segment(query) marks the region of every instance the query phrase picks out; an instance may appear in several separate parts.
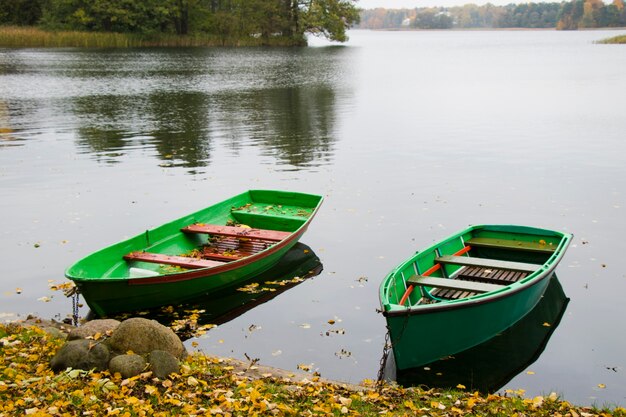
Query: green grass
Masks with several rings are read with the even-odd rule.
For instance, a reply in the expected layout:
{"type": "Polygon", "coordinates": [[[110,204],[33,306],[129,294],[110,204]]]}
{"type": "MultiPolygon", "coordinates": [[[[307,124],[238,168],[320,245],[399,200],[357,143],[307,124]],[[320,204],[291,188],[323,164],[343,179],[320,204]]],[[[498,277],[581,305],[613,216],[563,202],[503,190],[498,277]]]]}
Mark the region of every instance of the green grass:
{"type": "Polygon", "coordinates": [[[294,40],[288,38],[276,37],[268,39],[248,37],[238,39],[226,38],[208,34],[189,35],[185,36],[170,34],[143,35],[139,34],[99,32],[65,31],[49,31],[31,27],[2,26],[0,30],[0,47],[74,47],[97,48],[154,47],[184,47],[207,46],[290,46],[294,44],[294,40]]]}

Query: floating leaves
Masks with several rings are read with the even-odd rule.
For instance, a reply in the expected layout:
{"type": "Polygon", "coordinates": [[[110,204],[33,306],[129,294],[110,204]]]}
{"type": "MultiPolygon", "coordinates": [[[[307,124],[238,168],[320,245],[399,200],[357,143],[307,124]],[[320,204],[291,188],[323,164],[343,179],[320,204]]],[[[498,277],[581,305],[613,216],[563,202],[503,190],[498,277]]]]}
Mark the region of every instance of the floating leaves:
{"type": "Polygon", "coordinates": [[[343,329],[332,329],[325,332],[326,337],[327,336],[329,336],[332,334],[342,335],[345,334],[345,330],[343,329]]]}
{"type": "Polygon", "coordinates": [[[248,332],[252,333],[254,331],[263,329],[262,328],[262,327],[258,325],[252,324],[248,327],[248,332]]]}
{"type": "Polygon", "coordinates": [[[252,283],[245,286],[237,289],[239,291],[254,294],[268,292],[273,292],[277,291],[277,287],[283,287],[288,285],[292,285],[303,282],[305,279],[298,277],[293,277],[295,278],[278,281],[266,281],[263,283],[267,286],[261,286],[260,283],[252,283]]]}
{"type": "Polygon", "coordinates": [[[237,291],[239,291],[254,294],[262,292],[262,289],[259,289],[259,283],[252,283],[237,289],[237,291]]]}
{"type": "MultiPolygon", "coordinates": [[[[206,310],[193,310],[185,310],[183,318],[174,320],[170,323],[170,327],[182,338],[187,339],[193,337],[198,337],[204,335],[209,330],[217,326],[214,324],[198,324],[202,314],[206,310]]],[[[165,309],[166,312],[173,312],[173,307],[170,306],[165,309]]]]}
{"type": "Polygon", "coordinates": [[[335,356],[341,359],[346,357],[350,357],[352,354],[351,352],[343,348],[340,351],[336,352],[335,351],[335,356]]]}
{"type": "Polygon", "coordinates": [[[296,368],[302,370],[306,372],[310,372],[314,365],[313,363],[309,364],[298,364],[296,368]]]}

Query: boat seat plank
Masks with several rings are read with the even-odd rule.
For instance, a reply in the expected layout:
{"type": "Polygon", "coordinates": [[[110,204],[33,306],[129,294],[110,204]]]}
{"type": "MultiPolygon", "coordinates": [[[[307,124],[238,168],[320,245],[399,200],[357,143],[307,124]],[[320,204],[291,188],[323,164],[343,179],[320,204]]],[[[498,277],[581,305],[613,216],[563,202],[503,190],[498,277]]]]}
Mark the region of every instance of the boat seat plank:
{"type": "Polygon", "coordinates": [[[257,239],[272,241],[282,241],[291,235],[291,233],[282,231],[261,229],[219,225],[203,224],[199,223],[190,225],[181,229],[182,232],[189,233],[198,233],[222,236],[227,236],[240,238],[257,239]]]}
{"type": "Polygon", "coordinates": [[[436,262],[444,264],[452,264],[468,266],[478,266],[488,268],[501,269],[528,272],[534,272],[542,266],[538,264],[535,264],[516,262],[497,260],[492,259],[471,257],[446,255],[436,258],[436,262]]]}
{"type": "Polygon", "coordinates": [[[556,246],[545,243],[538,242],[520,241],[508,239],[486,238],[476,237],[468,240],[466,243],[473,247],[509,249],[512,250],[520,250],[545,253],[552,253],[556,250],[556,246]]]}
{"type": "Polygon", "coordinates": [[[430,277],[429,276],[413,275],[406,281],[410,284],[429,287],[446,289],[481,293],[499,290],[504,287],[501,285],[491,284],[479,282],[457,280],[455,279],[430,277]]]}
{"type": "Polygon", "coordinates": [[[224,265],[224,262],[212,260],[193,258],[188,257],[167,255],[139,251],[137,252],[132,252],[122,257],[126,260],[131,261],[138,261],[143,262],[163,264],[177,266],[190,269],[195,269],[212,267],[224,265]]]}

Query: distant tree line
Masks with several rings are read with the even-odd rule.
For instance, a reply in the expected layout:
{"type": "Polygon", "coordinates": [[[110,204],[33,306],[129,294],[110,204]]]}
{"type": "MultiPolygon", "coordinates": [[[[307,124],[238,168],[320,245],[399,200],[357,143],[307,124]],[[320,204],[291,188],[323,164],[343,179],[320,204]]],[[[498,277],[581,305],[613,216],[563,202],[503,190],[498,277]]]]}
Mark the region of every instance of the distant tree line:
{"type": "Polygon", "coordinates": [[[610,4],[606,4],[601,0],[574,0],[569,2],[555,3],[527,3],[502,6],[468,4],[463,6],[405,9],[384,9],[362,10],[359,28],[368,29],[395,29],[404,28],[431,29],[473,28],[555,28],[563,30],[572,30],[581,28],[617,27],[626,26],[626,11],[624,7],[624,0],[615,0],[610,4]]]}
{"type": "Polygon", "coordinates": [[[169,34],[188,35],[201,33],[214,35],[228,39],[251,37],[282,37],[292,39],[294,44],[305,43],[305,33],[321,34],[332,40],[343,41],[347,39],[346,30],[360,19],[354,0],[0,0],[0,25],[35,26],[50,30],[69,30],[95,32],[113,32],[151,35],[156,34],[169,34]]]}

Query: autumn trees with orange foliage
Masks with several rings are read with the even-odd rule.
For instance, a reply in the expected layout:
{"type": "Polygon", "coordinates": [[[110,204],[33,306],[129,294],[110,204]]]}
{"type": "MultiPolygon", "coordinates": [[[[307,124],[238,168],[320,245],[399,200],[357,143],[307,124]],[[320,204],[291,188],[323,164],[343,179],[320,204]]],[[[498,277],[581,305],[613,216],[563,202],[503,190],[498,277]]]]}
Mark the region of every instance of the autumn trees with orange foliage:
{"type": "Polygon", "coordinates": [[[610,4],[606,4],[601,0],[575,0],[564,4],[557,23],[557,29],[562,30],[575,30],[579,28],[620,27],[626,25],[626,12],[624,6],[624,0],[615,0],[610,4]]]}

